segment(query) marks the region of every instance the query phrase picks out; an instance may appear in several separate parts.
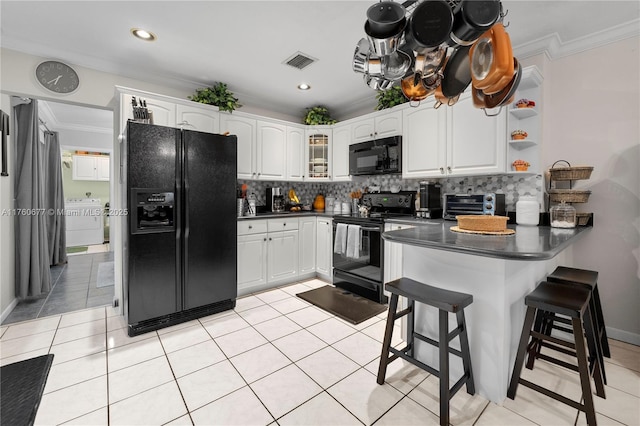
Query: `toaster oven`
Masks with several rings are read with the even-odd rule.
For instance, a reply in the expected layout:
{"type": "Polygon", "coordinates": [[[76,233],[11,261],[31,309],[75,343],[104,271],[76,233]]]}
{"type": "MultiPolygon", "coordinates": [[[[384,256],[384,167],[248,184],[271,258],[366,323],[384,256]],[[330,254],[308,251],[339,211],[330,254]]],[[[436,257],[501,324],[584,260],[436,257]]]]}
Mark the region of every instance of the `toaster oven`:
{"type": "Polygon", "coordinates": [[[444,219],[455,220],[457,215],[506,215],[505,198],[505,194],[485,193],[479,194],[444,194],[444,219]]]}

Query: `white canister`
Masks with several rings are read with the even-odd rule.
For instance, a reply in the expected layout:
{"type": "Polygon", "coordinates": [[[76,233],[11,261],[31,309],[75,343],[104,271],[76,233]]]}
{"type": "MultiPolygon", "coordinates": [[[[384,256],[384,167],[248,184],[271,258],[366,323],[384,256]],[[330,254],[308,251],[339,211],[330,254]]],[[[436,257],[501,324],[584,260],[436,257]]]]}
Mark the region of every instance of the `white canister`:
{"type": "Polygon", "coordinates": [[[351,214],[351,203],[347,202],[342,202],[342,206],[341,213],[344,214],[351,214]]]}
{"type": "Polygon", "coordinates": [[[539,204],[535,196],[521,196],[516,204],[516,223],[519,225],[524,225],[537,226],[539,223],[539,204]]]}

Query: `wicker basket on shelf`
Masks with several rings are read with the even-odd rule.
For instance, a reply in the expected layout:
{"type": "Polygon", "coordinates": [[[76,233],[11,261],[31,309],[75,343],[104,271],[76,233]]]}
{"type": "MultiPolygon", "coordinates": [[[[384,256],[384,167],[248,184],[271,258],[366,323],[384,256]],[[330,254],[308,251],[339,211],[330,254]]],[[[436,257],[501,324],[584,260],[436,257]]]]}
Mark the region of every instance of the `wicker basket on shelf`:
{"type": "Polygon", "coordinates": [[[582,180],[589,179],[593,170],[593,166],[576,166],[572,167],[563,167],[553,168],[549,169],[550,173],[550,179],[555,181],[578,180],[582,180]]]}
{"type": "Polygon", "coordinates": [[[559,189],[549,189],[548,192],[551,202],[559,203],[563,202],[570,203],[586,203],[592,191],[588,190],[559,189]]]}
{"type": "Polygon", "coordinates": [[[586,226],[589,222],[592,216],[592,213],[576,213],[576,221],[578,226],[586,226]]]}

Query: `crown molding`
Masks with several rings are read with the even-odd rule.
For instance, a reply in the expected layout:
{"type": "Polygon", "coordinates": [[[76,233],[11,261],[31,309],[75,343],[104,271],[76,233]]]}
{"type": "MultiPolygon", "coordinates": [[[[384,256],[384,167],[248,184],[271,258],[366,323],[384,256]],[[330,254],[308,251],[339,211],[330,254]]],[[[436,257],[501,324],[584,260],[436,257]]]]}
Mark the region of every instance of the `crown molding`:
{"type": "Polygon", "coordinates": [[[573,40],[569,42],[562,42],[560,36],[556,33],[546,36],[518,46],[513,48],[515,56],[519,58],[524,59],[542,54],[545,54],[549,60],[555,60],[626,39],[640,36],[640,18],[635,20],[573,40]]]}

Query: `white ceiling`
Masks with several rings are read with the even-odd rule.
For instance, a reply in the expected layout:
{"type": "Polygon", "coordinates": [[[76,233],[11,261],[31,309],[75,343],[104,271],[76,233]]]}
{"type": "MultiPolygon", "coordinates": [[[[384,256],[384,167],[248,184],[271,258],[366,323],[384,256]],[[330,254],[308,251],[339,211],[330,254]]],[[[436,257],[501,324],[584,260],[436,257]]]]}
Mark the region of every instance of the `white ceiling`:
{"type": "MultiPolygon", "coordinates": [[[[375,103],[375,94],[350,67],[356,42],[363,36],[367,10],[375,1],[50,1],[0,1],[0,7],[2,47],[44,57],[60,59],[81,66],[171,86],[189,91],[221,81],[227,83],[241,103],[301,118],[305,108],[315,105],[326,105],[337,119],[375,103]],[[281,63],[299,50],[320,60],[303,70],[297,70],[281,63]],[[152,43],[140,41],[129,35],[132,27],[145,28],[157,34],[158,40],[152,43]],[[311,91],[303,92],[295,89],[301,81],[312,85],[311,91]]],[[[525,1],[503,0],[503,5],[508,14],[505,20],[517,56],[530,53],[535,42],[553,36],[560,45],[588,42],[590,37],[599,38],[598,33],[620,26],[637,32],[640,1],[525,1]]]]}

